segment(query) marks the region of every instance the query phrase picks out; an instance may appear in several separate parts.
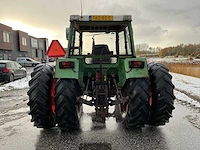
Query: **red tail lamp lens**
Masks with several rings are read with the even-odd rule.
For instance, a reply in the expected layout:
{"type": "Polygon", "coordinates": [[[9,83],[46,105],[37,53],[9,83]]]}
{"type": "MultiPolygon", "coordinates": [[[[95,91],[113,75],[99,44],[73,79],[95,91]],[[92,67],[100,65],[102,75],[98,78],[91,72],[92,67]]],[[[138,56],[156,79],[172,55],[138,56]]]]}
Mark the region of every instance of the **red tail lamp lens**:
{"type": "Polygon", "coordinates": [[[8,73],[9,71],[8,67],[7,69],[6,67],[3,71],[4,73],[8,73]]]}
{"type": "Polygon", "coordinates": [[[99,82],[99,72],[96,72],[96,78],[95,76],[97,82],[98,80],[99,82]]]}
{"type": "Polygon", "coordinates": [[[59,68],[61,69],[72,68],[73,70],[74,66],[74,62],[59,62],[59,68]]]}
{"type": "Polygon", "coordinates": [[[144,68],[144,64],[146,64],[142,61],[130,61],[129,64],[129,68],[144,68]]]}

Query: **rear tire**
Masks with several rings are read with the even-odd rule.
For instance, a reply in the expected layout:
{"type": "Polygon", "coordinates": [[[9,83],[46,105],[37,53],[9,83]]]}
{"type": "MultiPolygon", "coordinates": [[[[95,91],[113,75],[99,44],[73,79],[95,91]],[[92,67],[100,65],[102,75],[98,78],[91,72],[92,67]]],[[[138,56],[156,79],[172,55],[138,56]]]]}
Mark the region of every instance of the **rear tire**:
{"type": "MultiPolygon", "coordinates": [[[[33,72],[31,73],[31,77],[32,77],[39,72],[40,72],[44,65],[45,64],[40,64],[38,65],[33,68],[33,72]]],[[[49,65],[48,64],[48,66],[49,66],[49,65]]],[[[52,66],[51,65],[51,67],[52,67],[52,66]]]]}
{"type": "Polygon", "coordinates": [[[150,84],[148,80],[146,79],[130,79],[128,83],[127,89],[129,89],[129,96],[128,109],[125,117],[123,122],[126,128],[136,129],[139,128],[144,127],[144,125],[148,123],[150,115],[150,107],[149,102],[150,94],[148,90],[150,84]]]}
{"type": "Polygon", "coordinates": [[[9,77],[9,82],[13,82],[14,80],[14,75],[11,73],[9,77]]]}
{"type": "Polygon", "coordinates": [[[79,119],[81,115],[82,111],[82,105],[78,104],[77,102],[77,98],[80,94],[80,88],[79,88],[77,80],[71,79],[59,79],[56,84],[55,89],[55,102],[56,120],[58,124],[58,127],[60,127],[62,131],[63,130],[70,130],[79,129],[79,119]]]}
{"type": "Polygon", "coordinates": [[[169,71],[163,64],[157,63],[151,63],[149,64],[148,65],[148,69],[150,77],[152,90],[152,106],[151,117],[148,124],[154,126],[165,125],[165,123],[169,122],[169,118],[172,117],[172,110],[175,109],[174,105],[174,101],[175,97],[173,92],[174,88],[174,86],[171,81],[172,77],[169,73],[168,71],[169,71]]]}
{"type": "Polygon", "coordinates": [[[51,89],[51,83],[53,76],[53,69],[51,66],[47,65],[42,65],[38,67],[36,71],[35,69],[32,74],[31,73],[32,78],[29,82],[30,89],[29,90],[27,94],[29,95],[29,99],[28,106],[30,106],[30,110],[29,115],[33,116],[32,117],[31,121],[34,122],[34,126],[35,126],[39,128],[50,128],[55,126],[54,118],[53,117],[51,111],[50,103],[51,89]]]}

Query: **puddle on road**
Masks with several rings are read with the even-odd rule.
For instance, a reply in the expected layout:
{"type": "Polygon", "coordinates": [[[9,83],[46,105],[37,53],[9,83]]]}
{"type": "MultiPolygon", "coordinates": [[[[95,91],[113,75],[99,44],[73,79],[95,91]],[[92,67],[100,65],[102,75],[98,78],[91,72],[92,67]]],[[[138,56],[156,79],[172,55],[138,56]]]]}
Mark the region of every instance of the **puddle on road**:
{"type": "MultiPolygon", "coordinates": [[[[116,122],[116,119],[114,117],[110,117],[106,118],[106,123],[103,123],[92,121],[92,116],[95,112],[95,108],[94,107],[86,106],[88,105],[83,105],[83,116],[82,116],[80,121],[81,123],[81,127],[82,131],[92,131],[103,130],[112,131],[116,130],[116,129],[118,125],[116,122]],[[113,123],[114,122],[116,123],[113,123]]],[[[111,115],[114,111],[114,107],[110,107],[109,109],[109,113],[111,113],[111,115]]]]}

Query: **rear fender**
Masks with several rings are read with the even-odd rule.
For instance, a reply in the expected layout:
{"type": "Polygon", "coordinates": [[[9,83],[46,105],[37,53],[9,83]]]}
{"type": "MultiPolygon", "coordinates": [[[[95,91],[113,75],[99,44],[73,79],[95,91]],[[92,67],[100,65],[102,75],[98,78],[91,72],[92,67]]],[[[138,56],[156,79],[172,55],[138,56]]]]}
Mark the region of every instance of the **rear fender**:
{"type": "Polygon", "coordinates": [[[56,66],[55,77],[58,78],[65,78],[78,79],[79,75],[79,60],[75,58],[60,58],[56,60],[56,66]],[[59,63],[62,62],[64,62],[62,61],[69,62],[67,61],[74,62],[74,68],[72,69],[70,68],[62,69],[59,67],[59,63]]]}
{"type": "Polygon", "coordinates": [[[134,78],[147,78],[149,77],[148,72],[147,63],[146,58],[128,58],[124,59],[121,63],[121,69],[118,70],[119,78],[119,85],[123,86],[125,83],[127,79],[134,78]],[[132,61],[140,61],[144,62],[144,67],[142,68],[130,68],[128,63],[132,61]]]}

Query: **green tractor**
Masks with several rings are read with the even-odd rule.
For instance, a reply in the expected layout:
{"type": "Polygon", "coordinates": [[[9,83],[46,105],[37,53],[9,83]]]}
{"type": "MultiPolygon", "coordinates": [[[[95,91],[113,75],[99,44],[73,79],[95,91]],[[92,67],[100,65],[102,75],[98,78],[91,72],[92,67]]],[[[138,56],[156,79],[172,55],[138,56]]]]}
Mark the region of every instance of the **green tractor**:
{"type": "Polygon", "coordinates": [[[41,64],[36,66],[31,74],[31,79],[29,83],[30,88],[28,92],[29,98],[30,114],[32,117],[31,121],[34,122],[34,126],[41,128],[50,128],[56,126],[63,130],[70,129],[77,129],[81,126],[79,122],[82,112],[82,105],[84,104],[95,107],[95,113],[93,117],[93,121],[106,122],[106,118],[112,116],[116,118],[116,121],[121,121],[126,128],[140,128],[146,125],[151,125],[155,126],[164,125],[168,122],[174,108],[174,101],[175,97],[173,92],[174,86],[171,81],[172,77],[169,73],[167,68],[163,64],[157,63],[151,63],[147,64],[146,58],[140,58],[136,57],[134,45],[133,31],[131,23],[132,19],[130,15],[117,16],[95,15],[88,16],[70,15],[70,26],[66,31],[68,42],[68,46],[65,57],[56,59],[56,66],[53,66],[41,64]],[[113,113],[108,112],[111,105],[115,108],[113,113]]]}

